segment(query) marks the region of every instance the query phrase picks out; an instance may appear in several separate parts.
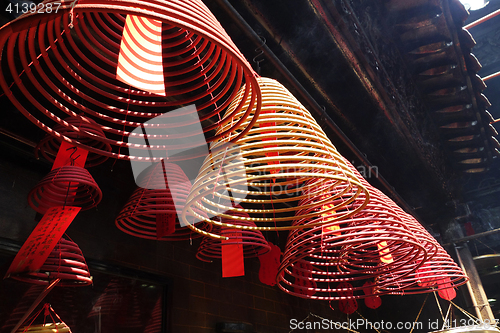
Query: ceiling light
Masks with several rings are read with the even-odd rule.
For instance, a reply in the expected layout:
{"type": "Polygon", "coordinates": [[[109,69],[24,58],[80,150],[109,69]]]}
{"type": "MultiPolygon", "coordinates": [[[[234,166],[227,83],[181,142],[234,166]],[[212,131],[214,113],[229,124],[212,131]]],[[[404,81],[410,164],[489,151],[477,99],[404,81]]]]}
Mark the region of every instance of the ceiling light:
{"type": "Polygon", "coordinates": [[[464,5],[467,10],[471,10],[472,11],[480,9],[488,5],[489,1],[487,0],[460,0],[460,2],[464,5]]]}

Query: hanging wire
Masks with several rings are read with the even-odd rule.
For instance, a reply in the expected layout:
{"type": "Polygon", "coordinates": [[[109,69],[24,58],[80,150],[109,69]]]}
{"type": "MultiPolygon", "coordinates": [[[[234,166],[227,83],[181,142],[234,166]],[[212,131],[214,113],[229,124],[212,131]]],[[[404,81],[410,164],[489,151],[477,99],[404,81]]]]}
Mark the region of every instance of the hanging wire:
{"type": "Polygon", "coordinates": [[[444,319],[445,321],[444,317],[440,303],[435,290],[434,292],[433,290],[434,297],[435,295],[436,302],[438,306],[439,311],[444,322],[444,319]]]}
{"type": "Polygon", "coordinates": [[[422,312],[428,298],[429,294],[427,294],[421,307],[417,315],[417,316],[414,321],[411,329],[409,333],[412,333],[414,329],[417,325],[416,324],[422,312]]]}
{"type": "Polygon", "coordinates": [[[262,41],[262,44],[254,50],[257,54],[252,60],[256,65],[256,71],[259,76],[260,76],[261,72],[261,68],[260,63],[264,61],[266,59],[262,58],[258,59],[260,57],[264,54],[263,47],[266,43],[267,41],[265,37],[261,36],[259,36],[262,41]]]}

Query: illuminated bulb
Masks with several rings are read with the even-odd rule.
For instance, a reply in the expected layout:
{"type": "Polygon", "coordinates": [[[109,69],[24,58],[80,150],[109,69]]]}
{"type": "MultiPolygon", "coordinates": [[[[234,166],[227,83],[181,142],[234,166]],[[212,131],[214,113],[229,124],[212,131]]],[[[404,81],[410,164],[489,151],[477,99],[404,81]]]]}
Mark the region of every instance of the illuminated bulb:
{"type": "Polygon", "coordinates": [[[460,2],[464,5],[467,10],[472,10],[472,11],[481,9],[488,5],[489,1],[485,0],[460,0],[460,2]]]}

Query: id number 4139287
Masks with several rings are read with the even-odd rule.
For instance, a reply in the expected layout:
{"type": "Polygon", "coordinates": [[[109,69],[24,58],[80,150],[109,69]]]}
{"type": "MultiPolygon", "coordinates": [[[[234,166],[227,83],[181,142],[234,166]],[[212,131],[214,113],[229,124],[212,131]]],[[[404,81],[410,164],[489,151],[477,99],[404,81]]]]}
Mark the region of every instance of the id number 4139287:
{"type": "Polygon", "coordinates": [[[29,12],[32,13],[57,13],[61,5],[61,2],[38,3],[39,4],[33,3],[24,2],[22,3],[9,3],[6,8],[5,11],[11,14],[24,14],[29,12]]]}

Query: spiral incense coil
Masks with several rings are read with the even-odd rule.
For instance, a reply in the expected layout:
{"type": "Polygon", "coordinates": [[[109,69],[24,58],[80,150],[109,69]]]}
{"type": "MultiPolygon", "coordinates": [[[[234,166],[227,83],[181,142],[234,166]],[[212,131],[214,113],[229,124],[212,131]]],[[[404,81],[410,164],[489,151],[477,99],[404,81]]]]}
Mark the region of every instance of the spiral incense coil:
{"type": "Polygon", "coordinates": [[[3,324],[0,328],[0,332],[11,332],[14,327],[18,324],[33,303],[37,298],[44,290],[46,286],[40,285],[32,285],[26,290],[21,298],[16,305],[11,311],[7,320],[3,324]]]}
{"type": "MultiPolygon", "coordinates": [[[[404,278],[397,281],[397,284],[385,284],[384,291],[393,294],[412,294],[425,293],[438,290],[457,287],[466,283],[469,279],[442,247],[414,217],[404,211],[389,198],[380,192],[380,195],[388,205],[391,205],[396,212],[400,215],[405,223],[420,240],[425,239],[430,240],[431,244],[428,242],[424,244],[430,255],[426,258],[418,258],[417,262],[419,266],[418,270],[408,271],[404,278]]],[[[383,274],[378,278],[382,281],[393,278],[392,276],[383,274]]]]}
{"type": "MultiPolygon", "coordinates": [[[[328,220],[326,224],[290,232],[277,279],[279,287],[287,293],[304,298],[331,300],[346,299],[343,288],[336,285],[345,282],[353,283],[351,298],[363,298],[373,296],[364,292],[363,283],[367,280],[375,280],[374,289],[380,295],[380,288],[385,284],[394,283],[418,268],[417,258],[426,257],[425,249],[392,209],[370,191],[370,202],[358,213],[344,220],[336,220],[336,214],[344,214],[340,211],[329,211],[327,215],[323,214],[312,219],[297,219],[294,223],[308,226],[316,224],[319,219],[328,220]],[[300,281],[304,280],[305,275],[314,283],[307,290],[300,281]],[[390,280],[379,281],[378,276],[383,273],[393,278],[390,280]],[[311,268],[309,272],[303,272],[305,261],[311,268]]],[[[361,201],[365,198],[361,196],[355,199],[361,201]]],[[[335,198],[328,204],[335,205],[335,198]]],[[[297,215],[309,213],[299,211],[297,215]]]]}
{"type": "MultiPolygon", "coordinates": [[[[314,185],[300,185],[307,181],[313,179],[333,180],[329,183],[331,189],[343,184],[348,184],[344,192],[350,193],[332,209],[338,209],[349,204],[363,193],[366,203],[369,198],[367,191],[342,161],[339,153],[308,111],[277,81],[266,78],[258,78],[262,94],[262,112],[254,125],[246,119],[240,128],[224,139],[211,143],[211,154],[206,158],[194,183],[181,218],[190,228],[207,236],[221,238],[220,234],[204,233],[185,219],[189,213],[206,222],[237,229],[284,230],[303,228],[303,225],[292,225],[292,221],[302,217],[295,214],[300,209],[321,206],[323,202],[312,203],[304,207],[298,207],[297,203],[308,195],[306,190],[314,185]],[[238,225],[242,218],[233,212],[246,213],[251,217],[244,219],[254,222],[256,226],[238,225]],[[244,128],[249,129],[247,134],[239,139],[235,145],[231,145],[226,142],[238,134],[244,128]],[[215,218],[204,218],[194,213],[194,207],[203,211],[209,216],[219,216],[215,218]],[[232,208],[235,196],[243,208],[232,208]],[[224,222],[217,221],[220,216],[224,222]]],[[[245,97],[243,88],[228,109],[228,115],[232,115],[235,108],[245,97]]],[[[361,204],[351,211],[346,211],[337,219],[344,219],[362,209],[365,204],[361,204]]],[[[219,129],[220,134],[230,130],[231,124],[227,123],[219,129]]],[[[236,122],[245,115],[240,111],[234,118],[236,122]]],[[[313,218],[321,213],[313,212],[303,218],[313,218]]],[[[244,102],[247,107],[251,101],[248,97],[244,102]]],[[[318,220],[317,225],[324,223],[318,220]]]]}
{"type": "MultiPolygon", "coordinates": [[[[54,126],[55,131],[74,140],[80,140],[84,145],[95,147],[100,150],[111,151],[111,147],[109,144],[99,141],[106,136],[105,135],[100,126],[93,120],[84,118],[69,117],[63,120],[70,125],[77,127],[80,131],[76,132],[69,127],[58,125],[54,126]],[[80,138],[82,136],[81,132],[87,133],[90,136],[87,136],[80,138]]],[[[61,145],[61,139],[50,135],[46,135],[35,148],[35,155],[38,159],[40,154],[47,160],[53,163],[61,145]]],[[[85,166],[88,167],[96,166],[105,162],[109,157],[98,154],[88,154],[85,166]]]]}
{"type": "Polygon", "coordinates": [[[32,332],[41,333],[71,333],[71,331],[69,327],[64,323],[47,323],[45,324],[40,324],[32,325],[28,327],[24,327],[20,328],[15,332],[18,333],[23,333],[27,332],[32,333],[32,332]]]}
{"type": "MultiPolygon", "coordinates": [[[[204,237],[198,249],[196,256],[199,259],[206,262],[210,262],[214,259],[222,259],[222,246],[229,245],[243,244],[243,257],[248,258],[257,257],[270,251],[271,249],[267,241],[259,230],[238,230],[215,225],[211,232],[229,239],[223,243],[220,239],[216,239],[209,237],[204,237]]],[[[255,226],[254,222],[243,220],[236,222],[240,225],[255,226]]],[[[235,216],[239,216],[242,218],[248,218],[249,216],[244,212],[232,212],[235,216]]],[[[225,222],[223,218],[221,222],[225,222]]]]}
{"type": "MultiPolygon", "coordinates": [[[[147,121],[184,105],[196,104],[194,113],[199,119],[208,142],[219,139],[238,128],[243,130],[232,138],[233,142],[247,133],[243,122],[254,124],[252,117],[260,112],[260,93],[254,71],[208,8],[199,0],[180,0],[170,1],[148,0],[138,2],[134,0],[87,0],[83,1],[63,0],[45,0],[34,13],[29,12],[4,26],[0,34],[1,63],[0,86],[16,108],[33,123],[46,132],[91,152],[114,158],[136,160],[140,157],[126,155],[121,148],[164,149],[165,140],[173,138],[162,134],[149,139],[149,144],[134,145],[126,140],[131,131],[147,121]],[[127,14],[139,19],[138,35],[147,36],[149,22],[161,23],[161,62],[166,96],[138,89],[117,79],[120,50],[127,14]],[[90,145],[86,140],[98,138],[64,121],[67,116],[80,117],[96,120],[106,136],[99,139],[103,146],[90,145]],[[244,84],[244,97],[251,101],[244,110],[242,102],[233,108],[222,121],[220,115],[229,105],[244,84]],[[71,137],[59,130],[58,124],[80,134],[78,138],[71,137]],[[213,135],[216,128],[229,123],[225,130],[213,135]],[[236,113],[239,121],[231,122],[236,113]],[[108,151],[108,145],[114,148],[108,151]]],[[[186,125],[184,117],[163,125],[168,129],[186,125]]],[[[150,74],[146,68],[137,67],[132,70],[144,73],[138,79],[144,78],[150,74]]],[[[148,52],[138,45],[129,52],[148,52]]],[[[186,138],[194,134],[180,131],[179,137],[186,138]]],[[[145,133],[150,131],[145,123],[145,133]]]]}
{"type": "Polygon", "coordinates": [[[144,313],[144,306],[141,306],[141,303],[139,299],[138,291],[134,289],[125,294],[123,299],[120,305],[120,310],[118,313],[116,320],[116,326],[126,328],[140,328],[144,325],[143,321],[144,313]]]}
{"type": "MultiPolygon", "coordinates": [[[[188,178],[178,165],[171,163],[156,163],[143,172],[137,180],[137,182],[140,187],[136,189],[120,212],[115,221],[116,226],[124,232],[136,237],[148,239],[168,241],[181,241],[201,237],[201,235],[186,227],[181,227],[177,218],[177,213],[176,206],[182,208],[185,203],[188,194],[190,190],[191,184],[188,178]],[[175,219],[175,231],[166,235],[158,235],[157,225],[158,219],[163,217],[175,219]]],[[[203,223],[198,226],[203,230],[211,230],[211,225],[203,223]]]]}
{"type": "Polygon", "coordinates": [[[162,309],[162,297],[159,297],[155,304],[154,308],[152,309],[151,314],[146,327],[144,330],[144,333],[157,333],[161,332],[162,326],[162,320],[163,316],[162,309]]]}
{"type": "Polygon", "coordinates": [[[57,206],[74,206],[81,207],[81,210],[88,210],[98,205],[102,198],[102,192],[93,178],[85,168],[74,166],[64,166],[53,170],[46,175],[30,192],[28,196],[28,202],[31,207],[39,213],[44,214],[49,208],[57,206]]]}
{"type": "Polygon", "coordinates": [[[52,281],[56,279],[62,279],[57,285],[61,287],[84,286],[92,284],[92,279],[82,252],[76,243],[70,240],[61,238],[57,245],[52,251],[38,272],[22,273],[10,276],[17,280],[34,284],[47,285],[52,281]]]}
{"type": "Polygon", "coordinates": [[[101,317],[103,326],[108,326],[117,324],[115,318],[121,308],[124,296],[131,292],[130,288],[131,287],[118,278],[112,278],[102,293],[97,299],[86,318],[101,317]]]}
{"type": "Polygon", "coordinates": [[[415,218],[405,212],[396,204],[382,192],[369,184],[352,164],[348,160],[344,159],[350,170],[359,178],[361,183],[367,188],[369,189],[371,195],[377,198],[384,203],[388,210],[393,211],[410,231],[414,234],[422,246],[425,248],[427,256],[421,256],[418,260],[422,262],[433,256],[437,252],[439,245],[433,236],[431,236],[415,218]]]}

